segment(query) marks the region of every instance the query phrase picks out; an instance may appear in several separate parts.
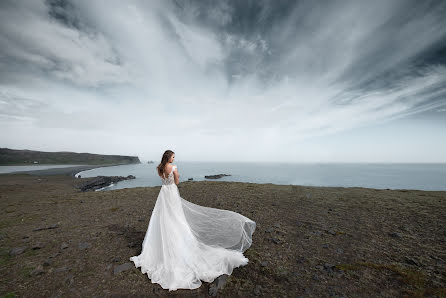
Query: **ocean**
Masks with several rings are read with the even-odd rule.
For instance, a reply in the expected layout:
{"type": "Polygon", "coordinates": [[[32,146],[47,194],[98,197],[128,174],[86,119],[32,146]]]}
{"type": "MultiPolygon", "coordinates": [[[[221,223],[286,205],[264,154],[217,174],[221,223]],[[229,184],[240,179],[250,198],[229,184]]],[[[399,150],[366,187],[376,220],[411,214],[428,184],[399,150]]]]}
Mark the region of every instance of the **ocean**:
{"type": "MultiPolygon", "coordinates": [[[[193,178],[194,181],[228,181],[258,183],[269,183],[283,185],[325,186],[346,187],[361,187],[381,189],[407,189],[445,191],[446,187],[446,164],[411,164],[385,163],[381,164],[373,163],[265,163],[195,162],[186,162],[176,161],[180,177],[180,182],[193,178]],[[205,179],[204,175],[214,175],[217,174],[231,174],[219,179],[205,179]]],[[[157,163],[150,164],[143,163],[99,168],[78,173],[83,177],[91,177],[100,175],[111,176],[123,176],[134,175],[136,179],[121,181],[104,189],[109,190],[135,187],[154,186],[161,186],[161,180],[156,171],[157,163]]]]}
{"type": "Polygon", "coordinates": [[[41,170],[53,168],[62,168],[78,166],[82,166],[83,165],[71,164],[66,164],[60,165],[48,164],[42,165],[34,164],[32,165],[12,166],[0,166],[0,174],[8,173],[12,173],[18,171],[28,171],[41,170]]]}

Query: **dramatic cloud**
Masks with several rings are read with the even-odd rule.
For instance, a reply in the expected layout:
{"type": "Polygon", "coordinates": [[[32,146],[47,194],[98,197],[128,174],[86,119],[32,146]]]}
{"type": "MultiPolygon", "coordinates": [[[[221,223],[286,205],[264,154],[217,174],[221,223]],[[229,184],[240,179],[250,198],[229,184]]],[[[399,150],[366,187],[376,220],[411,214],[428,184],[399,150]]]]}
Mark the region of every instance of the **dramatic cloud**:
{"type": "Polygon", "coordinates": [[[404,161],[445,161],[446,141],[440,141],[446,121],[446,4],[442,1],[331,1],[323,4],[307,1],[27,1],[5,0],[0,3],[0,116],[2,147],[55,151],[60,150],[138,155],[144,159],[157,159],[164,149],[170,148],[177,152],[178,159],[199,160],[341,161],[396,161],[403,150],[404,161]],[[391,133],[403,138],[378,155],[374,154],[379,138],[391,133]],[[430,132],[439,130],[427,141],[422,130],[414,129],[419,135],[409,135],[405,129],[422,126],[430,132]],[[350,144],[360,132],[374,136],[373,141],[364,134],[360,140],[368,150],[350,144]],[[413,149],[417,139],[424,138],[425,149],[413,149]],[[416,119],[433,119],[429,125],[420,126],[416,119]],[[381,127],[382,133],[374,134],[374,128],[381,127]]]}

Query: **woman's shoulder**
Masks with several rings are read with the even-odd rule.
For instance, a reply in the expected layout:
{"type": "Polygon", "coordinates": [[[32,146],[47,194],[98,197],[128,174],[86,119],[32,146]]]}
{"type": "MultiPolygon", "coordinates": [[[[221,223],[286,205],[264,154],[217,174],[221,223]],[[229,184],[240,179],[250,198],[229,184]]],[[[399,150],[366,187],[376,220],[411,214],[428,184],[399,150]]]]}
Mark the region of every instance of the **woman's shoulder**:
{"type": "Polygon", "coordinates": [[[172,164],[167,164],[166,166],[166,170],[169,170],[174,169],[174,171],[176,167],[177,169],[177,166],[172,164]]]}

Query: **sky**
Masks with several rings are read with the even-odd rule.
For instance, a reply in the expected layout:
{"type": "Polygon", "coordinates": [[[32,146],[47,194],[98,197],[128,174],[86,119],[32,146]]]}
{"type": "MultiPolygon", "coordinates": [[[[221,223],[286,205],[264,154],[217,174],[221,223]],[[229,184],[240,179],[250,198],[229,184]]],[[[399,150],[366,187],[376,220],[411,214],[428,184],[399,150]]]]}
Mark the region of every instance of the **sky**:
{"type": "Polygon", "coordinates": [[[254,1],[171,1],[167,0],[133,1],[101,0],[51,1],[1,0],[0,8],[0,147],[46,151],[65,151],[138,156],[141,161],[159,161],[165,149],[174,150],[177,161],[292,162],[374,162],[446,163],[446,1],[387,0],[301,1],[258,0],[254,1]]]}

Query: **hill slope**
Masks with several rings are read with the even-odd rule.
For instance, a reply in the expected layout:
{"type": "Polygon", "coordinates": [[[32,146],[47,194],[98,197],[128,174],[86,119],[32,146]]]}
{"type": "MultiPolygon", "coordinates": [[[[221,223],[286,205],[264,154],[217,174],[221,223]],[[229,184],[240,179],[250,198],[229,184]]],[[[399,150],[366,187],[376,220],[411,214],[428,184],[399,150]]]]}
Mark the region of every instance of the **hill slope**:
{"type": "Polygon", "coordinates": [[[84,164],[88,165],[109,164],[124,164],[141,163],[137,156],[106,155],[87,153],[80,153],[64,151],[58,152],[50,152],[27,150],[18,150],[6,148],[0,148],[0,165],[18,165],[41,164],[84,164]]]}

